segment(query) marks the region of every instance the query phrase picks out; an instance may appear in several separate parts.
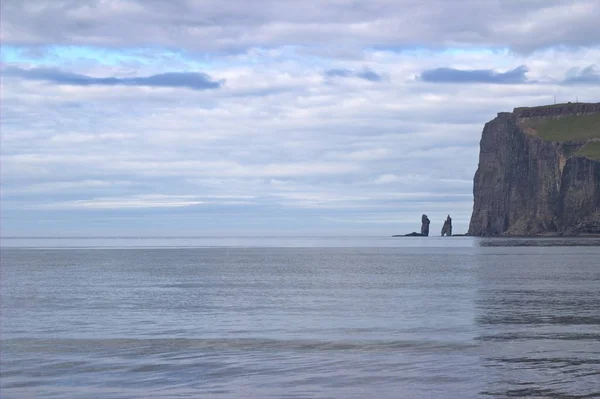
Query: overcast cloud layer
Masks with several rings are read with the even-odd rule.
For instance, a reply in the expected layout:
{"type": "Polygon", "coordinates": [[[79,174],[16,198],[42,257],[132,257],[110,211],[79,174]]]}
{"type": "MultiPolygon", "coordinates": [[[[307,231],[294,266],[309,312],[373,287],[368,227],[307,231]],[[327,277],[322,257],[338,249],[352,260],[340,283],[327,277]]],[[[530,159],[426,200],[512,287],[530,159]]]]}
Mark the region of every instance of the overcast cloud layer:
{"type": "Polygon", "coordinates": [[[3,236],[126,235],[394,234],[419,230],[421,213],[429,214],[434,234],[449,212],[454,218],[455,232],[465,231],[472,208],[472,179],[477,167],[478,145],[483,124],[502,110],[561,101],[600,101],[600,2],[594,0],[466,1],[425,0],[415,1],[245,1],[45,1],[3,0],[0,7],[1,72],[1,211],[3,236]]]}

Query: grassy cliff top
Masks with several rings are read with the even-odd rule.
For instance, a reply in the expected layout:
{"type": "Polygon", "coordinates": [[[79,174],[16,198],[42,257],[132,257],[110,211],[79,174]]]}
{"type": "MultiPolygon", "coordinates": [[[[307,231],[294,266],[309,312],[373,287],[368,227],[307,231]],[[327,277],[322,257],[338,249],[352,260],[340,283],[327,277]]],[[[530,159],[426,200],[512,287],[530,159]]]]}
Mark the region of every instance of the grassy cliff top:
{"type": "Polygon", "coordinates": [[[590,139],[600,139],[600,103],[565,103],[542,106],[516,108],[513,112],[517,119],[518,125],[528,134],[540,137],[546,140],[556,142],[579,142],[582,144],[566,150],[565,154],[584,156],[596,160],[600,160],[600,141],[590,139]]]}
{"type": "Polygon", "coordinates": [[[527,110],[555,109],[570,108],[581,106],[595,106],[599,104],[599,103],[574,102],[566,102],[568,103],[563,103],[543,105],[538,106],[526,107],[518,107],[513,110],[516,112],[527,110]]]}
{"type": "Polygon", "coordinates": [[[583,115],[568,115],[557,119],[547,118],[540,118],[523,120],[519,124],[527,133],[536,135],[546,140],[562,142],[563,141],[585,141],[594,138],[600,138],[600,112],[599,114],[583,115]]]}
{"type": "Polygon", "coordinates": [[[589,142],[580,149],[577,151],[576,155],[579,155],[584,156],[591,159],[600,161],[600,142],[589,142]]]}

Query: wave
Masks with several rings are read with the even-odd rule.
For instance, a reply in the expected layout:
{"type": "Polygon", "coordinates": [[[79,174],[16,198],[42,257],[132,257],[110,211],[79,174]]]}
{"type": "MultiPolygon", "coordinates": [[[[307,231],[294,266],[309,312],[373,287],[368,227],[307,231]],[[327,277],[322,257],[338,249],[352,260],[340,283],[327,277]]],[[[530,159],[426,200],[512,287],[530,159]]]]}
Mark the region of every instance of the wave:
{"type": "Polygon", "coordinates": [[[293,340],[254,338],[208,338],[204,339],[194,338],[152,338],[70,339],[48,339],[15,338],[3,340],[3,350],[8,351],[17,347],[19,351],[29,351],[38,353],[41,351],[66,353],[64,352],[119,350],[143,349],[147,354],[186,350],[241,350],[314,351],[364,351],[369,352],[403,350],[450,351],[462,351],[476,348],[476,344],[472,343],[425,340],[362,340],[358,341],[342,340],[309,340],[305,339],[293,340]]]}

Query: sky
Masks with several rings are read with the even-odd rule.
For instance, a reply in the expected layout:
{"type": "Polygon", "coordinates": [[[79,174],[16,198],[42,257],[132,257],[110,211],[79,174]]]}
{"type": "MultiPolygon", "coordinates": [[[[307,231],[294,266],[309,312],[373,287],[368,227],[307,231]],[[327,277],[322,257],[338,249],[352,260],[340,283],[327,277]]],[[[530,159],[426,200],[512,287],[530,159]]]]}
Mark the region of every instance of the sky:
{"type": "Polygon", "coordinates": [[[520,107],[571,101],[600,102],[600,1],[594,0],[252,0],[2,0],[0,7],[0,202],[1,236],[127,236],[390,235],[419,231],[422,213],[429,215],[432,235],[438,234],[448,213],[453,217],[454,233],[466,232],[473,205],[472,180],[478,164],[479,141],[484,124],[501,112],[520,107]]]}

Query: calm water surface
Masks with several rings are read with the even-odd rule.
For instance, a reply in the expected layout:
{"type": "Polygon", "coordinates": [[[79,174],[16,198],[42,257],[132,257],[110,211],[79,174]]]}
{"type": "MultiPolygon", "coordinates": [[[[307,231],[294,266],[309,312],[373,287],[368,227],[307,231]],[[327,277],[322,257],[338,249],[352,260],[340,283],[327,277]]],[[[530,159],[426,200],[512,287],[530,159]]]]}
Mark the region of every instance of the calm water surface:
{"type": "Polygon", "coordinates": [[[512,397],[567,398],[600,397],[600,239],[501,239],[487,240],[468,238],[204,238],[3,239],[1,256],[0,393],[2,398],[144,398],[148,397],[345,398],[503,398],[512,397]]]}

